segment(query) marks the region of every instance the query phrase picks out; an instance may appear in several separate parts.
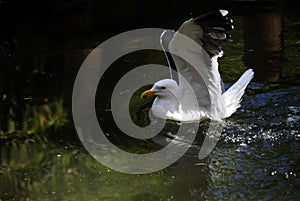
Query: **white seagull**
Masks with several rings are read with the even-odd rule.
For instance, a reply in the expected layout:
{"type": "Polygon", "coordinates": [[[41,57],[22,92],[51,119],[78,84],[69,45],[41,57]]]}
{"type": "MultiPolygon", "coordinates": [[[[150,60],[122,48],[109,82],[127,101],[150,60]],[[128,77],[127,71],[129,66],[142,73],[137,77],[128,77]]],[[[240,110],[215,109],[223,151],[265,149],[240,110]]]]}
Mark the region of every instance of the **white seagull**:
{"type": "Polygon", "coordinates": [[[169,30],[164,31],[160,38],[161,45],[165,51],[166,56],[171,72],[171,79],[164,79],[155,83],[151,89],[142,93],[141,98],[145,99],[155,94],[156,96],[151,108],[153,115],[159,118],[176,120],[177,121],[192,121],[204,119],[209,119],[219,121],[231,116],[240,106],[241,98],[244,93],[247,86],[255,74],[251,68],[245,71],[235,84],[225,91],[224,90],[223,83],[218,68],[218,58],[223,55],[220,43],[222,41],[231,41],[230,36],[227,31],[233,29],[233,20],[227,17],[228,11],[224,10],[208,13],[198,17],[185,21],[177,31],[169,30]],[[196,45],[187,42],[184,37],[191,39],[196,45]]]}

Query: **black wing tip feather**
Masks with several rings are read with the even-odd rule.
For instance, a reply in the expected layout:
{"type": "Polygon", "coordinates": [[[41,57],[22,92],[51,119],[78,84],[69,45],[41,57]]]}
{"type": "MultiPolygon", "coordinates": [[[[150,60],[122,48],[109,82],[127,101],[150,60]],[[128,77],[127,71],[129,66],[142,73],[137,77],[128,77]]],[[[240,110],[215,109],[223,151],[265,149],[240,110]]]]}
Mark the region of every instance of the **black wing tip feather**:
{"type": "Polygon", "coordinates": [[[233,29],[234,29],[233,22],[232,18],[227,17],[229,11],[225,10],[216,10],[218,11],[209,12],[194,19],[195,23],[199,25],[203,30],[204,34],[203,35],[202,41],[203,45],[204,48],[211,57],[222,54],[222,48],[220,44],[221,41],[231,42],[231,35],[226,32],[233,29]]]}

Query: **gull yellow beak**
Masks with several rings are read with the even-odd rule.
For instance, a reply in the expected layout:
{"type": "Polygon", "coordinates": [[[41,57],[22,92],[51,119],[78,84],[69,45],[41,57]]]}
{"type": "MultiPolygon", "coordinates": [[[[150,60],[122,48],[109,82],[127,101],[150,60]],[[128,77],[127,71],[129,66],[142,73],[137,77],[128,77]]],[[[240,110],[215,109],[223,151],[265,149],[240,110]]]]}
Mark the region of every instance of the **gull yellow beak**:
{"type": "Polygon", "coordinates": [[[145,99],[154,95],[154,94],[150,89],[145,91],[141,94],[140,98],[142,99],[145,99]]]}

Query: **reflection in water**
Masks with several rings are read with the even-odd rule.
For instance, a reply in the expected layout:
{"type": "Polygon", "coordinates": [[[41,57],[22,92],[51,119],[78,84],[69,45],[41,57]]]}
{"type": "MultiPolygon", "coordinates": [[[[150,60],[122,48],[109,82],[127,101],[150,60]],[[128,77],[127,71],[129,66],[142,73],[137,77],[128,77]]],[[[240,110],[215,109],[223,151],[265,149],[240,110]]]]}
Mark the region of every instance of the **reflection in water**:
{"type": "Polygon", "coordinates": [[[282,53],[283,53],[282,23],[282,16],[280,12],[276,10],[270,10],[261,8],[254,10],[248,13],[244,17],[244,31],[245,53],[244,62],[247,67],[255,68],[255,77],[256,81],[269,82],[276,82],[280,81],[281,77],[281,72],[283,57],[282,53]]]}
{"type": "Polygon", "coordinates": [[[160,173],[156,173],[145,175],[133,175],[116,172],[102,165],[96,161],[82,148],[67,146],[56,147],[57,145],[41,143],[29,143],[25,141],[20,141],[11,145],[1,143],[0,162],[0,200],[16,200],[20,201],[31,200],[42,200],[46,201],[59,200],[93,200],[98,201],[107,200],[109,201],[122,200],[159,200],[159,198],[168,197],[168,187],[169,183],[160,173]]]}

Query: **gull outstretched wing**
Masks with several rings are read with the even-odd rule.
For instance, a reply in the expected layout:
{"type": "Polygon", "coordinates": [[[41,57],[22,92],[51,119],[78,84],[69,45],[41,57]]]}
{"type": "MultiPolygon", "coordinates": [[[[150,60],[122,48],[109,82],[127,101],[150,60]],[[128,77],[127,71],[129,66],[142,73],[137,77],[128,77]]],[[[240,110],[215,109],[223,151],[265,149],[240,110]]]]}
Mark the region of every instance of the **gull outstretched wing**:
{"type": "Polygon", "coordinates": [[[176,67],[177,71],[180,76],[178,76],[179,87],[183,90],[183,98],[181,104],[190,108],[194,108],[188,103],[191,97],[187,89],[187,85],[191,86],[197,98],[200,110],[207,114],[208,118],[218,119],[223,117],[225,113],[224,102],[222,96],[223,90],[222,81],[218,69],[218,57],[221,57],[223,53],[220,43],[222,41],[231,41],[230,36],[226,31],[233,29],[232,20],[225,16],[229,13],[225,10],[220,10],[218,11],[209,13],[189,20],[183,23],[179,29],[174,34],[168,45],[168,49],[172,54],[173,61],[169,61],[169,65],[173,62],[176,67]]]}

